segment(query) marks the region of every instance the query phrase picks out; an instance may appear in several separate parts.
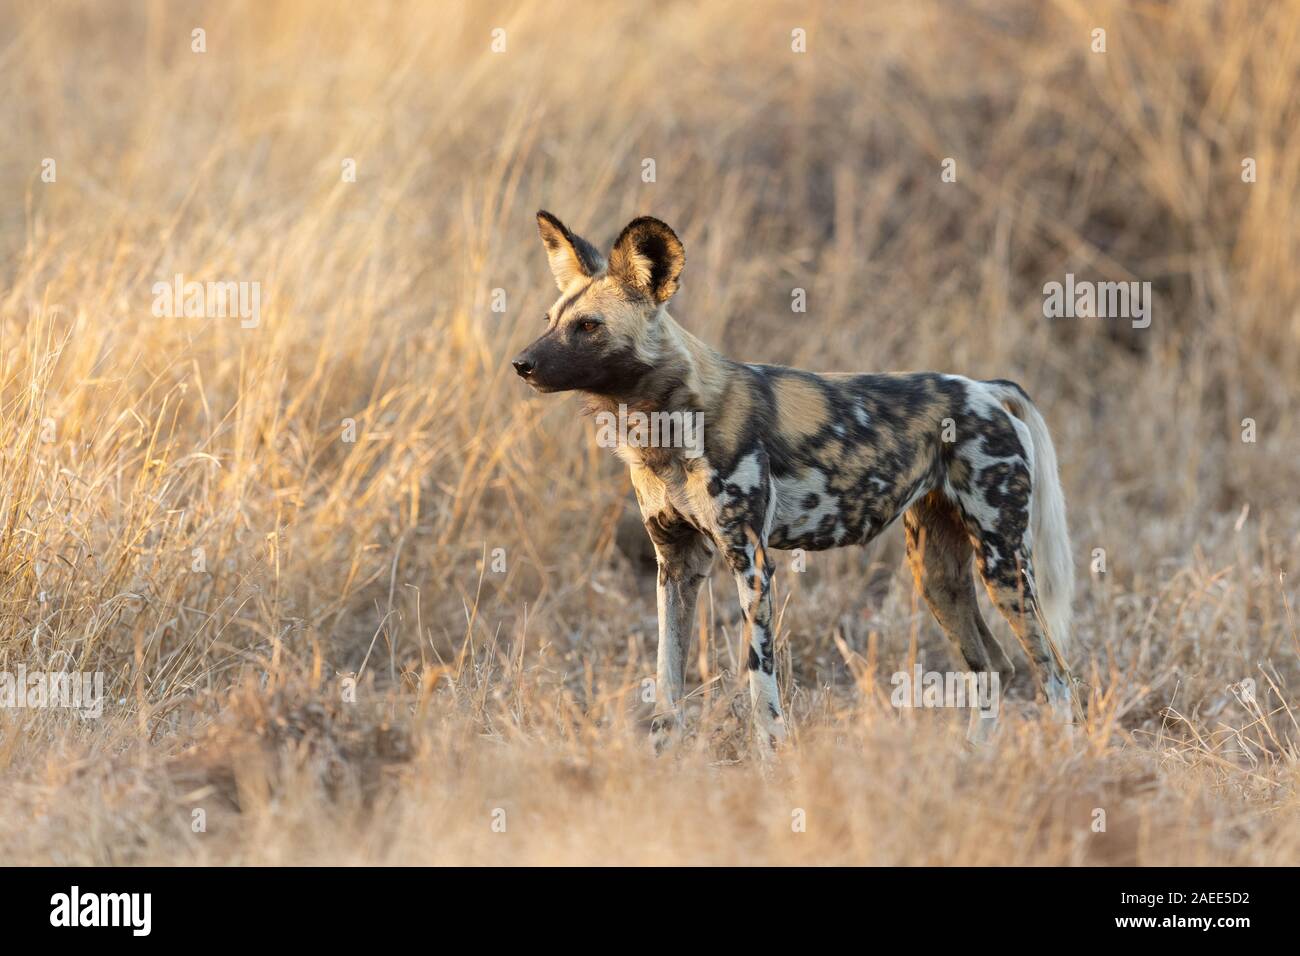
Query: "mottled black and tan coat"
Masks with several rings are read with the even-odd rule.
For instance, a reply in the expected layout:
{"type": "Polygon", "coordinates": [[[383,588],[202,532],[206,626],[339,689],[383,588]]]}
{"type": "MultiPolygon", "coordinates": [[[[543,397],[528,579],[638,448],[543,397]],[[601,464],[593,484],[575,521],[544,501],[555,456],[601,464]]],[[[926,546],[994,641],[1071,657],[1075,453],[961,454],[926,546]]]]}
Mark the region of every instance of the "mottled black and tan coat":
{"type": "Polygon", "coordinates": [[[971,564],[1022,644],[1040,685],[1063,718],[1077,713],[1071,677],[1059,650],[1068,638],[1073,571],[1055,454],[1043,419],[1019,385],[943,374],[825,374],[728,360],[681,327],[666,311],[684,264],[683,246],[669,226],[651,217],[637,218],[620,233],[607,258],[547,212],[538,213],[538,224],[560,295],[548,313],[546,332],[513,360],[517,372],[539,392],[580,390],[596,409],[702,413],[704,450],[697,458],[681,448],[620,446],[658,562],[658,742],[662,742],[680,716],[687,648],[698,590],[718,554],[736,579],[746,622],[751,696],[762,743],[784,739],[786,728],[774,671],[770,549],[818,550],[867,543],[902,515],[911,567],[923,596],[971,671],[996,672],[1005,688],[1014,668],[980,616],[971,564]]]}

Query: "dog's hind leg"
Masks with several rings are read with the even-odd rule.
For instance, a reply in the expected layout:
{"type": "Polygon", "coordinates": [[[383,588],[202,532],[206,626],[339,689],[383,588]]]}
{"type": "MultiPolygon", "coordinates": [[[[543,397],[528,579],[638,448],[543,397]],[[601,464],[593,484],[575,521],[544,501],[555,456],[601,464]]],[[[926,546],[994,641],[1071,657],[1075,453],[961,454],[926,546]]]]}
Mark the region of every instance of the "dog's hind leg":
{"type": "Polygon", "coordinates": [[[1015,674],[1014,665],[985,625],[977,601],[972,572],[972,545],[955,507],[936,493],[930,493],[904,514],[905,541],[910,565],[918,589],[940,625],[970,670],[987,676],[985,687],[991,690],[992,697],[972,709],[968,738],[976,744],[990,739],[996,727],[1001,691],[1009,686],[1015,674]]]}
{"type": "Polygon", "coordinates": [[[1000,413],[986,407],[986,415],[973,415],[967,425],[969,437],[955,453],[961,467],[949,473],[948,480],[974,545],[978,567],[992,601],[1011,626],[1029,658],[1035,678],[1059,720],[1068,723],[1082,720],[1083,712],[1064,654],[1070,635],[1070,606],[1074,576],[1065,511],[1053,444],[1041,415],[1018,387],[986,382],[1003,407],[1000,413]]]}
{"type": "Polygon", "coordinates": [[[1028,533],[1028,503],[1020,507],[1010,500],[1002,504],[996,524],[986,527],[971,518],[968,523],[970,533],[975,540],[976,564],[993,604],[1008,622],[1029,659],[1034,676],[1059,721],[1069,723],[1083,719],[1080,704],[1074,692],[1074,680],[1064,659],[1045,629],[1033,572],[1032,557],[1028,533]]]}

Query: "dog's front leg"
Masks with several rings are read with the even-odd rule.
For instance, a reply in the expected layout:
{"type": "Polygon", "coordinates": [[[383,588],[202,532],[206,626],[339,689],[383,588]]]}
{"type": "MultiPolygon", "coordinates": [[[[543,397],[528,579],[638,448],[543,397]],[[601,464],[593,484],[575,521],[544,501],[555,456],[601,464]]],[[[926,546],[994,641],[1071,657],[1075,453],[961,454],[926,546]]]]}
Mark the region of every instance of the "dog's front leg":
{"type": "Polygon", "coordinates": [[[752,713],[759,752],[765,757],[784,741],[787,730],[781,706],[776,673],[771,588],[773,568],[768,551],[768,537],[777,504],[766,453],[761,450],[748,456],[721,482],[722,490],[714,499],[718,543],[735,578],[744,620],[752,713]]]}
{"type": "Polygon", "coordinates": [[[681,705],[684,689],[685,663],[689,645],[690,629],[699,587],[699,582],[673,576],[678,569],[668,569],[661,563],[659,569],[657,592],[658,618],[658,640],[654,715],[651,733],[652,743],[657,753],[662,751],[672,738],[674,731],[679,730],[684,720],[681,705]]]}
{"type": "Polygon", "coordinates": [[[656,526],[650,529],[658,560],[657,597],[658,619],[658,642],[655,696],[655,715],[652,722],[651,739],[656,752],[661,752],[685,723],[682,705],[687,657],[698,594],[712,558],[712,551],[705,539],[687,525],[669,529],[656,526]]]}
{"type": "Polygon", "coordinates": [[[730,550],[728,557],[735,577],[744,616],[748,647],[747,663],[755,728],[761,753],[768,754],[786,738],[786,728],[780,703],[775,664],[772,606],[770,583],[772,572],[765,541],[752,534],[748,547],[730,550]]]}

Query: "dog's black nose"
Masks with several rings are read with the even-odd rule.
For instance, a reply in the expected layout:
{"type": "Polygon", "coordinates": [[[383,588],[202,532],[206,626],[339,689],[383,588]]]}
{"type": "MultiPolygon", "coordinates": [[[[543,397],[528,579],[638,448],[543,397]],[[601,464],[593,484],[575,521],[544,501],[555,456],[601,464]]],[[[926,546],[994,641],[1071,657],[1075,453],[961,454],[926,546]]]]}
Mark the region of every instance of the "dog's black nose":
{"type": "Polygon", "coordinates": [[[516,371],[521,377],[526,378],[532,373],[535,367],[532,361],[521,358],[516,358],[512,363],[516,371]]]}

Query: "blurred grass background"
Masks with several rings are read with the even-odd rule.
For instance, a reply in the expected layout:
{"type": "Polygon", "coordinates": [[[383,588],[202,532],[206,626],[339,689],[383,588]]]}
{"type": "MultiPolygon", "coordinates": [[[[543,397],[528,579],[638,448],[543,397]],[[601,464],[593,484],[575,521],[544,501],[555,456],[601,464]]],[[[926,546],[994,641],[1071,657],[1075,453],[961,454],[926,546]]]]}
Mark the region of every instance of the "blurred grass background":
{"type": "Polygon", "coordinates": [[[23,861],[244,862],[1284,862],[1300,848],[1296,791],[1296,558],[1300,550],[1296,389],[1300,376],[1300,6],[1291,2],[741,4],[157,3],[0,3],[6,144],[0,163],[0,668],[103,670],[111,699],[98,723],[56,711],[0,710],[0,832],[23,861]],[[544,206],[602,247],[637,213],[666,219],[684,240],[688,261],[672,314],[733,357],[829,370],[933,369],[1020,381],[1044,410],[1057,440],[1080,573],[1077,668],[1093,687],[1093,721],[1079,740],[1064,740],[1027,709],[993,754],[965,754],[957,715],[890,709],[888,675],[912,666],[953,667],[903,565],[896,533],[871,548],[811,555],[806,575],[778,567],[779,651],[798,742],[775,781],[751,767],[732,694],[738,687],[734,593],[721,578],[704,598],[692,668],[699,736],[677,761],[654,763],[642,754],[639,681],[654,672],[654,597],[615,544],[629,483],[569,398],[537,398],[515,382],[507,359],[535,335],[554,293],[533,221],[544,206]],[[1153,283],[1151,328],[1120,320],[1043,318],[1043,285],[1066,276],[1153,283]],[[183,277],[261,283],[262,321],[154,317],[152,284],[183,277]],[[790,846],[790,802],[822,795],[821,826],[790,846]],[[493,845],[485,803],[501,799],[530,823],[493,845]],[[1107,836],[1088,829],[1096,805],[1123,821],[1107,836]],[[191,831],[195,805],[212,810],[212,831],[191,831]],[[754,792],[777,817],[735,808],[754,792]],[[357,703],[341,703],[340,681],[358,679],[357,703]],[[792,289],[807,290],[808,312],[790,311],[792,289]]]}

